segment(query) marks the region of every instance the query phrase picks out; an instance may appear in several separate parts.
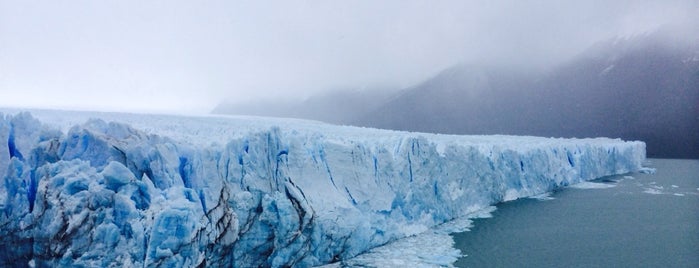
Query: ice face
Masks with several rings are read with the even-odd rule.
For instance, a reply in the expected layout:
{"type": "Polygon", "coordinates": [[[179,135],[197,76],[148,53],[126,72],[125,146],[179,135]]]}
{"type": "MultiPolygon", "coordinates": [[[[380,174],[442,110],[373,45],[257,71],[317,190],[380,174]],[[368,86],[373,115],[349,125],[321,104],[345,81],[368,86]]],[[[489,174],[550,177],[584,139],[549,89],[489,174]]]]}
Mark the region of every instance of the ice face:
{"type": "Polygon", "coordinates": [[[334,126],[309,121],[230,117],[188,117],[43,111],[0,116],[0,227],[0,266],[29,263],[40,266],[162,266],[189,267],[201,265],[246,267],[253,266],[313,266],[349,258],[390,241],[422,232],[436,225],[502,201],[536,195],[564,186],[605,176],[639,170],[645,157],[645,143],[609,139],[561,139],[502,136],[453,136],[334,126]]]}

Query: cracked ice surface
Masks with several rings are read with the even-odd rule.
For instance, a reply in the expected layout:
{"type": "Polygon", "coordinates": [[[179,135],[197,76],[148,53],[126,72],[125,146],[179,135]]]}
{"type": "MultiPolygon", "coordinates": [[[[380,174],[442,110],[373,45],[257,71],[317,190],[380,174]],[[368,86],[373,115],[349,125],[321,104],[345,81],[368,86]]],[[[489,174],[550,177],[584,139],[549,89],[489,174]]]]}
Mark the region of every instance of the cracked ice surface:
{"type": "MultiPolygon", "coordinates": [[[[233,265],[237,267],[262,266],[310,266],[345,260],[386,243],[423,232],[437,225],[502,201],[541,194],[560,187],[605,176],[639,170],[645,158],[645,143],[612,139],[560,139],[506,136],[460,136],[402,132],[329,125],[311,121],[246,117],[195,117],[33,110],[30,114],[4,108],[0,119],[0,266],[25,263],[40,266],[164,266],[233,265]]],[[[449,261],[449,256],[431,256],[435,262],[449,261]]]]}

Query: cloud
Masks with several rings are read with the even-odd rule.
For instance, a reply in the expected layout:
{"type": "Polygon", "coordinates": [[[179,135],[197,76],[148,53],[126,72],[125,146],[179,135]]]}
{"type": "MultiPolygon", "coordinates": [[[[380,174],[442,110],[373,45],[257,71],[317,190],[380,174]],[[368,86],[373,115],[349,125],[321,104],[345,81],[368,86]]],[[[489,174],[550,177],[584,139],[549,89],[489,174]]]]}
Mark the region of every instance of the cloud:
{"type": "Polygon", "coordinates": [[[0,105],[61,107],[89,109],[206,112],[224,97],[242,101],[273,96],[280,98],[303,98],[323,90],[350,87],[408,87],[458,62],[493,62],[521,67],[536,68],[556,63],[579,52],[596,41],[616,35],[640,32],[680,19],[689,20],[699,9],[694,1],[585,1],[578,3],[555,1],[510,1],[208,1],[204,3],[185,1],[73,1],[57,3],[52,1],[0,2],[0,105]]]}

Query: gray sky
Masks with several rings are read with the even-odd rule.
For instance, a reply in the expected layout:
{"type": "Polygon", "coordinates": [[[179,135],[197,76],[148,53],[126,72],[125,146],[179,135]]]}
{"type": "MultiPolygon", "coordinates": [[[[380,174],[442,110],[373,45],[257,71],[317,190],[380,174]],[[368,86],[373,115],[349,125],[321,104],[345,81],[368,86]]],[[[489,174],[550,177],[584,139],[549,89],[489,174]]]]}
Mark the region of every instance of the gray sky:
{"type": "Polygon", "coordinates": [[[493,62],[536,67],[547,66],[572,56],[600,39],[649,31],[662,24],[690,19],[699,12],[699,1],[678,0],[638,1],[627,0],[555,1],[514,1],[286,1],[0,1],[0,106],[192,113],[206,113],[222,100],[246,101],[262,98],[301,98],[329,89],[363,87],[408,87],[458,62],[493,62]]]}

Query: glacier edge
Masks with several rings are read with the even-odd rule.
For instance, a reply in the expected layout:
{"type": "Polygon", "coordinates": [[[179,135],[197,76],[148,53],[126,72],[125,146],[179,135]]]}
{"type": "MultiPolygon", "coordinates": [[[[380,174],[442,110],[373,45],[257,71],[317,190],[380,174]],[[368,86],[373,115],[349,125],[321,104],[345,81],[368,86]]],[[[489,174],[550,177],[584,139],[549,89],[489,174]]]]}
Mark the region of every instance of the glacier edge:
{"type": "Polygon", "coordinates": [[[605,176],[637,171],[645,158],[645,143],[612,139],[561,139],[502,136],[451,136],[334,126],[313,122],[282,122],[257,118],[211,117],[188,118],[172,116],[72,113],[34,111],[0,116],[0,236],[0,266],[33,261],[38,266],[171,266],[232,265],[238,267],[315,266],[349,258],[393,240],[419,233],[436,225],[503,201],[540,194],[564,186],[605,176]]]}

